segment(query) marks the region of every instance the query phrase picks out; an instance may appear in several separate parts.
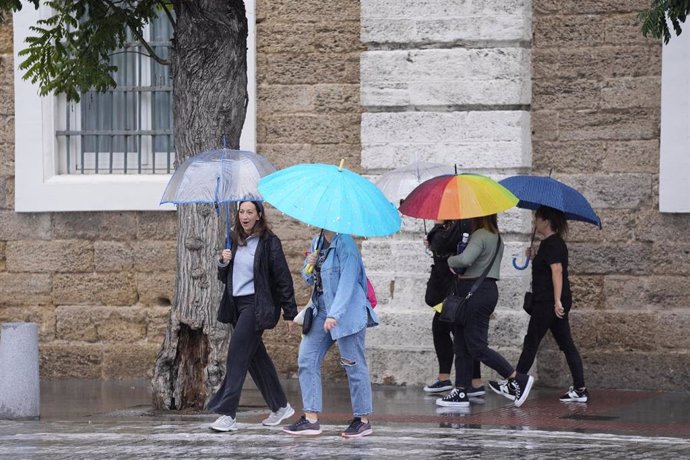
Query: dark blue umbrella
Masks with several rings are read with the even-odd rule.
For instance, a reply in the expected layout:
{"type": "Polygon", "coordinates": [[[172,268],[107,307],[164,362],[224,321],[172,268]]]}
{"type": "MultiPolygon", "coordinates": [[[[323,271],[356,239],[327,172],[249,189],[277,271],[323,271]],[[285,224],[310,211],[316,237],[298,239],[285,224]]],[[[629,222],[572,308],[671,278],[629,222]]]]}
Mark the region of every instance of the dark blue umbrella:
{"type": "MultiPolygon", "coordinates": [[[[535,210],[542,206],[547,206],[562,211],[567,219],[585,222],[601,227],[601,221],[586,198],[579,192],[571,187],[550,177],[521,175],[509,177],[499,183],[512,192],[520,200],[516,207],[535,210]]],[[[528,263],[521,267],[517,266],[514,258],[513,263],[515,268],[522,269],[526,268],[528,263]]]]}

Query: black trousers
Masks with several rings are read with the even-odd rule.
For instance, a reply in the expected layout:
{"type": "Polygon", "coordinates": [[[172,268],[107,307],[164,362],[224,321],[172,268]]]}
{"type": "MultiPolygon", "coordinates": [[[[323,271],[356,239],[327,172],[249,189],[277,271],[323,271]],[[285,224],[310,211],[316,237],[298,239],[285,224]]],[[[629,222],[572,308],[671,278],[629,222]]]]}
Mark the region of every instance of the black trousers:
{"type": "MultiPolygon", "coordinates": [[[[435,312],[432,322],[432,331],[434,347],[439,365],[439,374],[450,374],[451,372],[455,355],[454,351],[453,336],[455,328],[454,324],[446,322],[440,320],[440,314],[435,312]]],[[[473,368],[473,379],[481,379],[480,361],[474,361],[473,368]]]]}
{"type": "Polygon", "coordinates": [[[227,358],[226,372],[224,380],[218,391],[208,403],[208,408],[214,412],[224,415],[228,415],[234,418],[238,407],[242,388],[248,371],[260,391],[270,410],[274,412],[287,405],[287,399],[278,378],[276,370],[262,340],[262,331],[257,331],[254,307],[254,295],[233,298],[237,311],[238,318],[231,336],[227,358]]]}
{"type": "Polygon", "coordinates": [[[555,315],[553,302],[535,302],[523,344],[523,348],[517,366],[517,372],[528,373],[534,362],[540,344],[547,331],[551,332],[560,349],[564,354],[573,379],[573,387],[578,388],[585,387],[583,364],[581,358],[572,338],[568,317],[568,311],[561,320],[555,315]]]}
{"type": "MultiPolygon", "coordinates": [[[[488,347],[488,333],[490,317],[496,307],[498,299],[498,292],[495,280],[486,278],[468,302],[468,313],[465,325],[455,325],[455,343],[456,387],[463,388],[470,388],[473,371],[474,361],[480,361],[497,372],[504,378],[508,378],[514,369],[501,354],[488,347]]],[[[466,296],[475,280],[464,280],[459,283],[458,295],[466,296]]]]}

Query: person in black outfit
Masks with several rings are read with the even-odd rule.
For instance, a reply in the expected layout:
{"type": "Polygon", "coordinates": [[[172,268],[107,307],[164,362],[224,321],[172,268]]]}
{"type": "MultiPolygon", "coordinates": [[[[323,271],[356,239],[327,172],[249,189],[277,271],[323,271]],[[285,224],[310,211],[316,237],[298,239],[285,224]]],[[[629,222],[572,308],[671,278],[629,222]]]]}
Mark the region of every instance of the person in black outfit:
{"type": "Polygon", "coordinates": [[[289,333],[293,328],[292,320],[297,314],[292,278],[279,238],[267,227],[263,206],[258,202],[246,201],[240,203],[236,214],[232,250],[223,250],[221,259],[218,264],[218,277],[225,287],[218,313],[218,322],[230,323],[234,326],[229,345],[225,377],[222,385],[208,403],[208,408],[221,415],[209,428],[224,432],[237,430],[236,413],[247,372],[250,374],[272,412],[262,423],[268,426],[275,426],[295,413],[288,402],[275,368],[262,340],[263,330],[275,328],[282,311],[289,333]]]}
{"type": "MultiPolygon", "coordinates": [[[[429,307],[434,307],[442,302],[450,292],[455,281],[455,276],[449,269],[447,260],[450,256],[455,255],[463,233],[470,233],[469,221],[465,220],[438,221],[426,236],[425,244],[432,253],[433,261],[425,295],[425,302],[429,307]]],[[[455,357],[453,341],[454,325],[440,320],[440,314],[436,311],[432,320],[432,331],[434,347],[439,366],[439,373],[435,382],[424,387],[424,391],[428,393],[438,393],[451,390],[454,386],[450,379],[450,374],[455,357]]],[[[474,361],[472,387],[468,392],[468,397],[478,397],[485,395],[485,389],[481,382],[480,362],[474,361]]]]}
{"type": "MultiPolygon", "coordinates": [[[[564,238],[567,233],[567,223],[565,215],[560,211],[547,207],[539,207],[535,214],[535,228],[542,238],[538,251],[532,262],[532,286],[533,300],[531,317],[523,344],[523,349],[517,365],[517,372],[527,373],[533,364],[540,344],[546,332],[550,330],[560,349],[564,354],[573,379],[573,386],[559,399],[564,402],[588,402],[589,395],[585,385],[582,361],[571,335],[569,315],[572,305],[572,300],[568,272],[568,251],[564,238]]],[[[490,381],[490,386],[495,390],[500,385],[490,381]]],[[[527,249],[527,256],[532,257],[531,249],[527,249]]]]}

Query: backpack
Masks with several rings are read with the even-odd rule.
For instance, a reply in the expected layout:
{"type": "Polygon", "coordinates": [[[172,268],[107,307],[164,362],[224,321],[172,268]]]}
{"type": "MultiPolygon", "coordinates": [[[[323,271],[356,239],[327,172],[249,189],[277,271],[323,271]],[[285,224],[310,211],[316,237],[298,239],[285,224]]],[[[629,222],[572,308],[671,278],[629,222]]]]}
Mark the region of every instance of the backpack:
{"type": "Polygon", "coordinates": [[[371,282],[367,276],[366,280],[367,282],[367,286],[366,295],[367,299],[373,308],[375,308],[378,302],[374,288],[371,282]]]}

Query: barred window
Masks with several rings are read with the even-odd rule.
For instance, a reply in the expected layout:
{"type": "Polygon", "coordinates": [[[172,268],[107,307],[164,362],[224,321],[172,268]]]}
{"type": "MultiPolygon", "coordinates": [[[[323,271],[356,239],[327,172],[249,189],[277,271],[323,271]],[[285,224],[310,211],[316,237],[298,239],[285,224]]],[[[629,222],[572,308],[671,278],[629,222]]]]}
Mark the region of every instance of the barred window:
{"type": "MultiPolygon", "coordinates": [[[[162,66],[146,56],[143,47],[133,39],[121,50],[112,54],[112,62],[119,68],[114,77],[118,86],[107,93],[85,93],[78,104],[68,104],[64,96],[41,96],[37,85],[23,78],[25,72],[18,68],[22,58],[18,55],[39,19],[51,17],[52,13],[49,6],[42,1],[38,9],[25,8],[13,14],[14,50],[15,131],[15,212],[28,212],[159,210],[175,210],[174,205],[160,205],[161,197],[173,170],[175,155],[173,134],[171,73],[168,66],[162,66]]],[[[240,148],[253,151],[256,145],[255,0],[245,0],[249,30],[247,48],[248,98],[247,114],[240,141],[240,148]]],[[[160,56],[167,59],[170,55],[171,24],[163,16],[150,25],[144,36],[160,56]]]]}
{"type": "MultiPolygon", "coordinates": [[[[172,105],[172,83],[169,66],[162,65],[146,55],[146,49],[130,34],[125,48],[112,53],[111,62],[119,69],[112,75],[118,86],[103,93],[92,91],[82,94],[80,103],[68,102],[64,96],[58,96],[57,113],[57,158],[56,165],[58,174],[168,174],[172,172],[174,160],[174,147],[172,105]]],[[[169,58],[172,27],[166,16],[162,13],[144,30],[144,37],[159,56],[165,59],[169,58]]]]}

